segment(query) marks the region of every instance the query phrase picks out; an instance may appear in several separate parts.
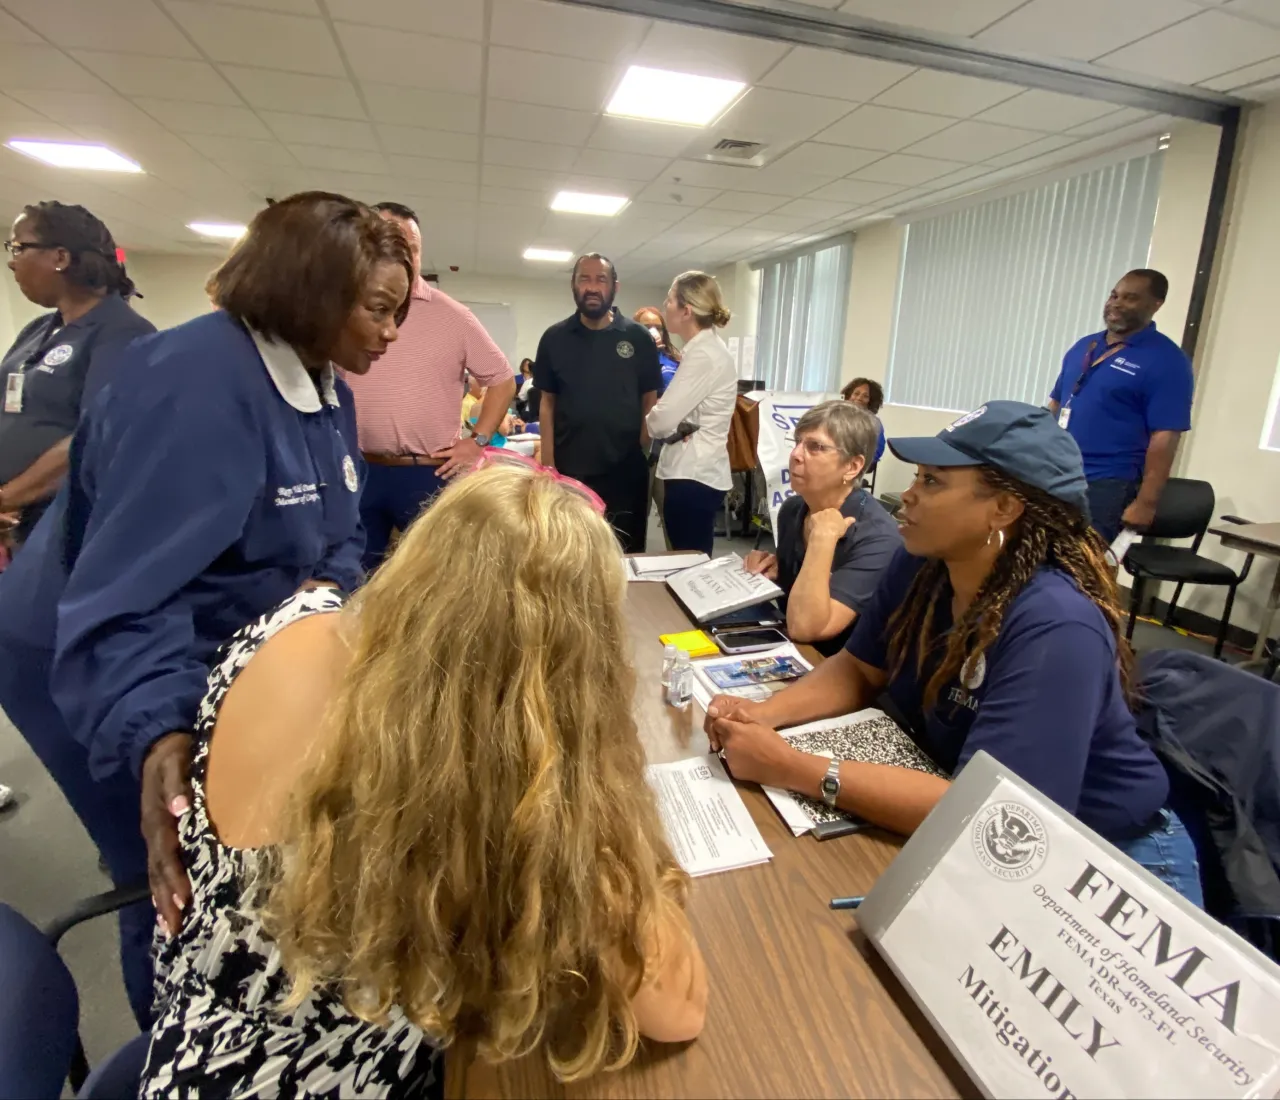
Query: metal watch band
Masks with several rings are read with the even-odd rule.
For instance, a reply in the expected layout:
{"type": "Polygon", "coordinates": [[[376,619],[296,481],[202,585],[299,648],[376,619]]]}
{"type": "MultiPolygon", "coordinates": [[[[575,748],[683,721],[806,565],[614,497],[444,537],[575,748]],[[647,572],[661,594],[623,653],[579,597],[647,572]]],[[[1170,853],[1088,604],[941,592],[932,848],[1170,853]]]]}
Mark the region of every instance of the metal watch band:
{"type": "Polygon", "coordinates": [[[827,805],[834,808],[840,791],[840,785],[839,771],[842,761],[837,759],[832,761],[820,784],[820,789],[823,802],[827,805]]]}

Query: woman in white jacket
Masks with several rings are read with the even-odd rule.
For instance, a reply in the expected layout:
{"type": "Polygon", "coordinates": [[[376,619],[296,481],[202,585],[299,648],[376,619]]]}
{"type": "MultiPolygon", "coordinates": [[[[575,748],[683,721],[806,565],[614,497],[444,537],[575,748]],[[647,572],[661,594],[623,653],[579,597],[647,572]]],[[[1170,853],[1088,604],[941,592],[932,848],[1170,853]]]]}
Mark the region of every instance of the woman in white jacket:
{"type": "Polygon", "coordinates": [[[680,369],[645,420],[651,437],[665,442],[655,475],[664,481],[663,522],[671,549],[712,553],[715,517],[732,483],[727,447],[729,428],[736,401],[738,377],[732,355],[715,330],[728,324],[731,319],[715,277],[693,270],[675,278],[663,307],[667,330],[684,341],[680,369]]]}

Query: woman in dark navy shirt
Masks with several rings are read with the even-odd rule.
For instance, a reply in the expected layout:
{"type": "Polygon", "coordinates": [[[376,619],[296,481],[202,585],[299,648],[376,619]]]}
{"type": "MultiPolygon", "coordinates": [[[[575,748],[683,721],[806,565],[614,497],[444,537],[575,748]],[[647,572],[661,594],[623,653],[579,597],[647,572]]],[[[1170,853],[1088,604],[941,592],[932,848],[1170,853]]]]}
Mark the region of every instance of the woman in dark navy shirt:
{"type": "Polygon", "coordinates": [[[955,773],[981,748],[1191,900],[1202,901],[1194,849],[1180,821],[1164,807],[1169,785],[1161,763],[1137,734],[1131,708],[1133,658],[1122,632],[1115,587],[1100,538],[1088,528],[1086,486],[1079,449],[1047,411],[1017,402],[993,401],[957,421],[936,438],[890,440],[895,455],[918,466],[916,481],[903,497],[903,544],[843,651],[791,688],[758,705],[718,696],[709,708],[708,731],[714,748],[722,748],[735,777],[798,790],[900,833],[911,834],[947,790],[947,780],[904,768],[829,760],[794,750],[774,729],[859,710],[885,692],[901,712],[915,741],[945,770],[955,773]]]}
{"type": "Polygon", "coordinates": [[[54,312],[42,314],[24,327],[0,363],[0,514],[19,513],[15,542],[23,543],[52,499],[67,470],[70,441],[81,411],[109,376],[110,363],[133,339],[155,332],[155,327],[127,304],[135,289],[117,257],[116,245],[106,226],[85,208],[49,201],[24,207],[5,246],[15,281],[27,300],[54,312]]]}
{"type": "MultiPolygon", "coordinates": [[[[214,652],[232,634],[301,588],[325,582],[349,591],[360,583],[364,537],[358,514],[361,469],[351,394],[333,367],[363,375],[397,335],[414,275],[408,245],[397,226],[348,198],[316,192],[297,195],[263,209],[208,286],[217,311],[134,343],[115,365],[109,382],[87,408],[72,441],[68,482],[0,583],[0,705],[21,731],[75,808],[119,886],[147,878],[163,924],[176,933],[191,890],[178,853],[177,817],[188,810],[191,736],[214,652]]],[[[134,1013],[148,1027],[152,912],[122,914],[122,963],[134,1013]]]]}

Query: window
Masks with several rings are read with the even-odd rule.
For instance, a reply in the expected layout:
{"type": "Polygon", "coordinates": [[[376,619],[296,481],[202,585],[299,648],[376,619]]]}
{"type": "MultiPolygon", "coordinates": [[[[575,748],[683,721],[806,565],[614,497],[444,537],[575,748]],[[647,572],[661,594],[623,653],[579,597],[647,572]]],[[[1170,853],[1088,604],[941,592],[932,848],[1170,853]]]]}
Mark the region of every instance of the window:
{"type": "Polygon", "coordinates": [[[1047,398],[1067,348],[1082,335],[1100,329],[1102,305],[1111,287],[1125,271],[1146,266],[1159,189],[1161,154],[1153,153],[911,223],[907,226],[893,345],[886,389],[889,403],[967,412],[990,399],[1011,399],[1041,405],[1047,398]]]}
{"type": "Polygon", "coordinates": [[[755,373],[771,391],[826,392],[837,390],[848,300],[853,238],[843,237],[823,241],[813,247],[762,265],[755,373]]]}

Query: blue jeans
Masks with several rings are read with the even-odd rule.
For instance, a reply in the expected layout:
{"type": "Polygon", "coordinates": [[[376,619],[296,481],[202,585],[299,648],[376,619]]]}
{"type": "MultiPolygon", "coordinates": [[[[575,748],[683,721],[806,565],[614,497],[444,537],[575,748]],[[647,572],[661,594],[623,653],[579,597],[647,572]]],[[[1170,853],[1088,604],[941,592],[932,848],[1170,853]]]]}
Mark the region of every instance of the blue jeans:
{"type": "Polygon", "coordinates": [[[667,479],[665,483],[662,513],[667,539],[673,551],[701,551],[709,556],[713,555],[714,528],[715,518],[724,501],[726,493],[691,479],[667,479]]]}
{"type": "Polygon", "coordinates": [[[1091,525],[1109,545],[1121,532],[1123,512],[1136,497],[1141,481],[1115,478],[1104,478],[1088,482],[1087,488],[1091,525]]]}
{"type": "Polygon", "coordinates": [[[1204,902],[1195,847],[1182,821],[1170,808],[1160,810],[1160,819],[1156,826],[1144,834],[1122,842],[1115,842],[1115,846],[1161,881],[1198,907],[1203,908],[1204,902]]]}
{"type": "Polygon", "coordinates": [[[372,572],[381,562],[387,550],[393,530],[405,530],[428,503],[444,486],[444,482],[437,474],[438,466],[386,466],[369,463],[366,469],[366,479],[360,502],[360,517],[366,533],[366,544],[363,561],[366,572],[372,572]]]}

